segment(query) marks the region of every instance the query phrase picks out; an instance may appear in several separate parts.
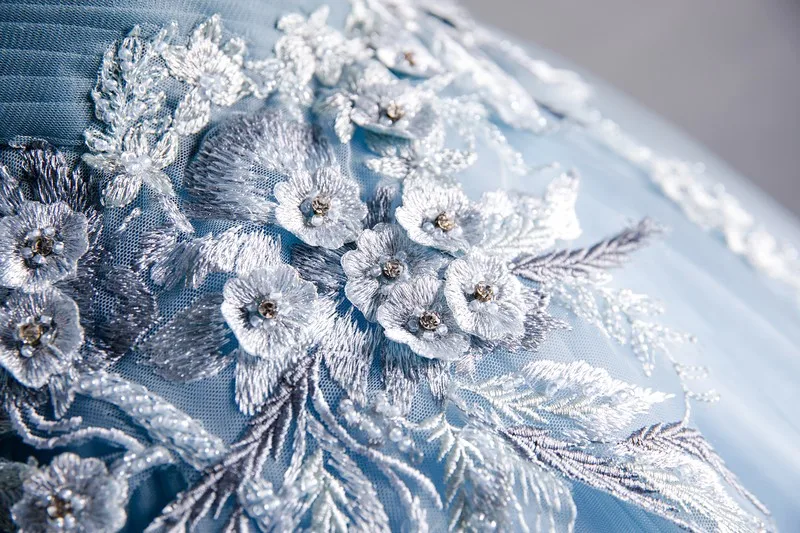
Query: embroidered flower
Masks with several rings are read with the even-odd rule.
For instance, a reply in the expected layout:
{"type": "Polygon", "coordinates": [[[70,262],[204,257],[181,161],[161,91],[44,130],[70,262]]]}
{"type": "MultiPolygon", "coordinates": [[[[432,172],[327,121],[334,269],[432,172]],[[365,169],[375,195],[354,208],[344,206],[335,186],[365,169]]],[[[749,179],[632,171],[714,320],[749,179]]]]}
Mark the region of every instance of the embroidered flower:
{"type": "Polygon", "coordinates": [[[441,282],[433,277],[425,276],[397,286],[377,311],[377,320],[384,328],[385,336],[389,339],[406,345],[417,354],[425,358],[449,360],[457,359],[469,348],[470,342],[468,337],[459,330],[441,292],[441,282]]]}
{"type": "Polygon", "coordinates": [[[137,196],[143,184],[160,194],[174,197],[174,192],[169,176],[162,170],[175,160],[178,150],[178,137],[172,132],[165,133],[152,147],[146,131],[139,127],[133,127],[125,134],[119,146],[114,140],[102,133],[89,129],[86,134],[87,145],[93,153],[87,153],[82,157],[92,167],[113,175],[103,188],[102,199],[103,204],[108,207],[123,207],[132,202],[137,196]]]}
{"type": "Polygon", "coordinates": [[[579,181],[573,170],[560,175],[549,184],[543,197],[498,190],[485,193],[478,204],[485,221],[485,238],[479,247],[490,253],[511,259],[522,253],[538,254],[555,245],[557,240],[573,240],[580,236],[581,229],[575,208],[578,190],[579,181]]]}
{"type": "Polygon", "coordinates": [[[483,239],[483,221],[479,209],[473,206],[461,189],[455,186],[445,186],[428,180],[424,180],[404,189],[402,205],[396,209],[396,219],[406,230],[411,239],[421,244],[434,247],[449,252],[466,251],[483,239]]]}
{"type": "Polygon", "coordinates": [[[287,37],[301,38],[313,52],[313,58],[314,72],[318,80],[324,85],[331,86],[336,84],[341,76],[344,67],[360,60],[366,59],[368,55],[363,43],[357,39],[346,39],[344,35],[327,24],[327,20],[330,10],[329,6],[321,6],[307,17],[298,13],[289,14],[283,17],[278,21],[277,28],[286,33],[287,37]]]}
{"type": "Polygon", "coordinates": [[[12,507],[13,519],[21,531],[35,533],[63,531],[109,533],[118,531],[125,525],[126,517],[125,507],[128,494],[126,479],[113,476],[102,461],[94,458],[84,459],[72,453],[65,453],[54,458],[49,466],[34,471],[23,483],[23,498],[12,507]]]}
{"type": "Polygon", "coordinates": [[[308,339],[309,326],[317,298],[316,289],[312,283],[302,280],[295,269],[285,264],[276,264],[255,270],[241,277],[229,280],[225,285],[223,292],[224,299],[221,308],[222,314],[243,349],[251,354],[267,359],[275,360],[282,357],[292,350],[303,346],[308,339]]]}
{"type": "Polygon", "coordinates": [[[392,27],[387,27],[373,34],[370,44],[375,49],[375,57],[388,68],[400,74],[417,77],[429,77],[441,73],[443,68],[440,62],[422,45],[420,41],[400,28],[392,27]]]}
{"type": "Polygon", "coordinates": [[[83,342],[83,331],[79,322],[79,311],[75,302],[55,289],[46,289],[42,292],[34,293],[14,292],[7,298],[0,311],[0,365],[22,384],[28,387],[39,388],[46,384],[52,375],[61,373],[67,369],[75,358],[83,342]]]}
{"type": "Polygon", "coordinates": [[[342,257],[341,264],[347,278],[345,293],[350,301],[360,310],[368,320],[375,321],[375,314],[379,305],[385,301],[388,296],[398,284],[420,276],[437,276],[439,270],[447,261],[440,253],[411,241],[400,226],[393,224],[379,223],[371,230],[363,230],[357,241],[357,249],[346,252],[342,257]]]}
{"type": "Polygon", "coordinates": [[[341,142],[349,142],[357,125],[371,132],[403,139],[412,139],[423,138],[432,132],[439,122],[439,118],[430,102],[435,96],[433,88],[446,85],[450,78],[442,76],[418,85],[411,85],[408,81],[396,79],[381,63],[373,62],[348,69],[338,87],[319,100],[316,106],[317,113],[321,116],[332,120],[334,129],[341,142]]]}
{"type": "Polygon", "coordinates": [[[471,251],[467,256],[454,260],[447,269],[444,293],[456,321],[461,329],[484,340],[492,341],[521,337],[525,331],[524,327],[526,306],[521,282],[509,272],[504,261],[479,251],[471,251]]]}
{"type": "Polygon", "coordinates": [[[0,285],[8,287],[18,287],[28,289],[36,289],[72,276],[76,273],[78,260],[86,253],[89,247],[88,236],[88,222],[83,214],[73,212],[65,203],[42,204],[37,202],[23,202],[17,210],[17,214],[0,219],[0,285]]]}
{"type": "Polygon", "coordinates": [[[368,86],[359,93],[350,116],[353,123],[367,130],[375,133],[408,139],[422,138],[431,132],[438,119],[424,92],[412,86],[407,81],[394,81],[390,83],[381,83],[368,86]]]}
{"type": "Polygon", "coordinates": [[[161,53],[172,75],[193,87],[191,96],[187,95],[181,105],[187,105],[191,102],[199,108],[192,113],[198,117],[197,124],[191,127],[187,125],[183,134],[194,133],[208,122],[212,103],[219,106],[230,106],[237,102],[245,90],[248,81],[242,70],[245,47],[244,41],[236,37],[221,47],[222,29],[220,15],[214,15],[207,21],[197,27],[193,33],[187,46],[166,46],[161,53]]]}
{"type": "Polygon", "coordinates": [[[383,143],[373,138],[369,144],[371,149],[382,156],[368,159],[364,162],[370,170],[386,178],[399,181],[426,178],[432,178],[447,182],[453,181],[453,175],[473,165],[478,158],[475,152],[443,148],[446,134],[444,128],[437,128],[425,138],[402,144],[394,143],[383,143]]]}
{"type": "Polygon", "coordinates": [[[343,176],[340,172],[332,167],[322,167],[312,174],[304,171],[293,173],[288,181],[276,184],[273,190],[278,203],[274,214],[279,224],[308,244],[314,246],[335,249],[357,238],[363,227],[362,221],[367,216],[367,207],[359,198],[360,193],[358,184],[353,180],[343,176]]]}

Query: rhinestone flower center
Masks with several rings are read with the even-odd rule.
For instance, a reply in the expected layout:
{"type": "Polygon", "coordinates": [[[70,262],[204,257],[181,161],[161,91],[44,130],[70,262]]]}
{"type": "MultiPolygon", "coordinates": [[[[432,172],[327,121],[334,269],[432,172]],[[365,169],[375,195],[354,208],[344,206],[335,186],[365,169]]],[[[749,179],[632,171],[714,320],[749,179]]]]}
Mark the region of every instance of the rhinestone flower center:
{"type": "Polygon", "coordinates": [[[311,201],[311,209],[315,215],[320,216],[326,216],[331,208],[331,198],[327,196],[323,195],[316,195],[311,201]]]}
{"type": "Polygon", "coordinates": [[[441,230],[445,232],[451,231],[456,228],[456,223],[455,218],[446,212],[441,212],[435,219],[435,225],[441,230]]]}
{"type": "Polygon", "coordinates": [[[48,257],[55,254],[57,255],[62,253],[64,249],[64,244],[56,239],[56,229],[52,227],[48,227],[41,229],[35,229],[31,231],[25,236],[24,245],[20,250],[23,257],[31,262],[35,265],[41,265],[46,264],[48,257]]]}
{"type": "Polygon", "coordinates": [[[31,249],[33,253],[39,255],[47,257],[53,253],[55,245],[55,241],[52,237],[42,236],[37,236],[31,244],[31,249]]]}
{"type": "Polygon", "coordinates": [[[18,327],[18,335],[20,340],[25,344],[31,346],[38,346],[45,332],[44,326],[38,322],[24,323],[18,327]]]}
{"type": "Polygon", "coordinates": [[[276,317],[278,313],[278,305],[275,301],[267,299],[260,302],[258,306],[258,313],[263,317],[267,319],[272,319],[276,317]]]}
{"type": "Polygon", "coordinates": [[[384,277],[391,279],[396,279],[401,276],[404,270],[404,265],[400,260],[396,259],[391,259],[384,262],[381,267],[381,271],[384,277]]]}
{"type": "Polygon", "coordinates": [[[47,513],[50,518],[55,519],[62,519],[69,515],[73,514],[73,508],[72,503],[68,500],[52,494],[49,499],[49,505],[47,508],[47,513]]]}
{"type": "Polygon", "coordinates": [[[495,292],[493,286],[483,281],[476,284],[474,288],[473,296],[475,300],[485,303],[493,300],[495,296],[495,292]]]}
{"type": "Polygon", "coordinates": [[[390,119],[393,123],[397,122],[405,116],[405,111],[401,105],[395,101],[392,101],[385,107],[384,112],[385,116],[390,119]]]}
{"type": "Polygon", "coordinates": [[[442,322],[440,315],[435,312],[431,311],[425,311],[419,316],[418,320],[419,326],[423,329],[427,331],[435,331],[438,329],[442,322]]]}

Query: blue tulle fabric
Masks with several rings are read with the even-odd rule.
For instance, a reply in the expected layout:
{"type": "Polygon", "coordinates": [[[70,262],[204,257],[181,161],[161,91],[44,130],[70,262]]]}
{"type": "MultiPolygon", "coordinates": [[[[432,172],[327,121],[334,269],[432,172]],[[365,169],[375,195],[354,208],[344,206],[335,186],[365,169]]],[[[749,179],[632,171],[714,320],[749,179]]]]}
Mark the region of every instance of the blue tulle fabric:
{"type": "MultiPolygon", "coordinates": [[[[582,175],[576,210],[585,232],[575,245],[586,245],[646,216],[668,227],[668,232],[616,275],[613,283],[659,298],[665,306],[664,324],[697,335],[698,345],[686,348],[693,362],[710,367],[710,376],[701,383],[703,389],[717,389],[721,399],[715,403],[693,402],[692,419],[741,481],[769,507],[779,528],[791,532],[800,521],[795,494],[800,476],[800,419],[797,380],[800,376],[800,316],[795,295],[755,271],[728,249],[721,239],[694,224],[642,175],[640,170],[603,147],[579,129],[571,128],[535,136],[503,127],[503,132],[532,166],[557,161],[582,175]]],[[[184,32],[216,12],[220,14],[227,32],[243,37],[253,55],[268,57],[279,34],[274,21],[288,11],[310,12],[321,3],[316,0],[240,1],[121,0],[107,1],[50,0],[35,2],[0,2],[0,140],[5,142],[44,138],[69,154],[81,153],[84,130],[94,121],[90,95],[104,50],[138,24],[150,32],[176,20],[184,32]]],[[[649,147],[686,159],[703,161],[766,227],[788,239],[800,243],[800,224],[750,184],[674,129],[589,76],[597,91],[596,105],[649,147]]],[[[608,370],[614,377],[645,387],[676,394],[676,398],[654,410],[645,421],[680,420],[682,410],[680,386],[668,363],[660,359],[649,378],[628,348],[618,346],[575,316],[562,312],[557,315],[573,327],[569,334],[554,335],[540,347],[535,357],[566,362],[581,359],[608,370]]],[[[232,367],[207,380],[184,384],[168,383],[133,355],[118,362],[114,370],[174,403],[229,444],[244,430],[246,419],[233,401],[232,367]]],[[[676,526],[629,504],[576,482],[572,490],[577,507],[576,531],[672,531],[676,526]]],[[[198,474],[180,467],[168,467],[133,479],[126,531],[140,531],[198,474]]],[[[477,164],[459,176],[470,198],[499,187],[540,194],[547,183],[497,173],[488,159],[479,158],[477,164]]],[[[97,425],[124,426],[126,418],[112,408],[79,399],[71,410],[97,425]]],[[[2,440],[3,457],[23,460],[32,454],[45,464],[54,453],[34,451],[13,438],[2,440]]],[[[330,26],[341,28],[350,5],[341,0],[330,0],[330,26]]],[[[228,115],[254,108],[255,103],[245,102],[214,115],[213,123],[222,122],[228,115]]],[[[168,172],[174,176],[183,171],[201,136],[168,172]]],[[[530,55],[564,66],[564,61],[531,44],[530,55]]],[[[107,449],[96,442],[76,448],[81,455],[102,455],[107,449]]],[[[116,261],[125,262],[127,251],[120,249],[116,261]]],[[[401,517],[392,515],[394,526],[401,528],[401,517]]],[[[202,526],[215,531],[213,521],[202,526]]]]}

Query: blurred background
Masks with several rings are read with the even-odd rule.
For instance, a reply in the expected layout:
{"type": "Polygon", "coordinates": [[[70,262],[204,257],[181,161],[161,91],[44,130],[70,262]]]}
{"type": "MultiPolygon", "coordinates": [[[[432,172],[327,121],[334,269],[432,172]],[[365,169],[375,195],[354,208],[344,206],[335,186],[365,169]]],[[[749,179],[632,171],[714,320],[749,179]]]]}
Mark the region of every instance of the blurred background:
{"type": "Polygon", "coordinates": [[[800,0],[605,0],[598,2],[591,0],[460,0],[481,21],[556,52],[598,76],[679,127],[795,212],[800,215],[800,0]]]}

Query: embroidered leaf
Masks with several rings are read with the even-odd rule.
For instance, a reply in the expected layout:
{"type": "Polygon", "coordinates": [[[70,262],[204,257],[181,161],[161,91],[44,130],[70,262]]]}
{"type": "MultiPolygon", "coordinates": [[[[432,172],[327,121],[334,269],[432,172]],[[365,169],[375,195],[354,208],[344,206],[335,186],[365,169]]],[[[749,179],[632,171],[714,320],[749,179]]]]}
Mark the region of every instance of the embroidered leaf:
{"type": "Polygon", "coordinates": [[[269,360],[247,354],[242,350],[238,350],[235,357],[236,361],[235,384],[235,399],[241,411],[248,416],[255,414],[258,409],[270,396],[274,388],[277,384],[282,374],[294,360],[288,357],[277,361],[269,360]]]}
{"type": "Polygon", "coordinates": [[[212,247],[211,263],[226,266],[230,264],[223,258],[230,255],[230,246],[238,246],[235,263],[235,270],[238,276],[242,276],[261,268],[281,263],[280,252],[281,246],[279,238],[270,236],[263,232],[259,231],[239,235],[235,245],[233,234],[223,234],[216,245],[212,247]]]}
{"type": "Polygon", "coordinates": [[[528,310],[525,316],[525,334],[519,343],[525,348],[532,351],[536,351],[545,340],[551,331],[561,329],[569,329],[569,325],[563,321],[555,318],[549,314],[550,296],[549,294],[533,290],[527,290],[523,292],[528,306],[528,310]]]}
{"type": "Polygon", "coordinates": [[[472,392],[485,400],[496,412],[514,423],[521,423],[525,421],[533,421],[538,422],[543,420],[537,410],[540,404],[546,400],[546,396],[537,392],[527,385],[525,378],[518,374],[508,374],[495,377],[475,384],[461,383],[457,386],[462,390],[472,392]]]}
{"type": "Polygon", "coordinates": [[[439,98],[436,102],[436,109],[446,123],[453,126],[461,137],[465,141],[469,152],[475,152],[478,144],[482,142],[495,151],[505,169],[512,174],[522,176],[530,171],[521,154],[512,147],[508,140],[498,127],[489,120],[489,114],[485,107],[479,103],[471,96],[451,98],[439,98]]]}
{"type": "Polygon", "coordinates": [[[373,359],[373,354],[375,347],[374,330],[361,327],[353,317],[352,310],[342,316],[337,316],[336,304],[331,302],[327,310],[319,312],[328,315],[324,325],[319,322],[318,328],[324,331],[317,333],[320,342],[318,350],[322,353],[332,379],[340,385],[351,399],[362,405],[367,402],[367,382],[373,359]]]}
{"type": "Polygon", "coordinates": [[[580,279],[591,278],[602,280],[606,269],[620,266],[629,260],[630,254],[645,246],[653,235],[658,233],[662,230],[649,219],[645,218],[636,226],[626,229],[614,236],[590,247],[573,250],[554,251],[543,255],[535,256],[523,254],[512,261],[511,271],[529,280],[545,283],[565,279],[576,278],[580,279]]]}
{"type": "MultiPolygon", "coordinates": [[[[253,262],[249,254],[253,253],[249,246],[256,237],[242,236],[240,227],[236,226],[217,236],[210,234],[200,237],[179,241],[177,235],[171,230],[160,229],[151,231],[143,236],[139,261],[139,268],[143,270],[149,269],[151,279],[157,284],[169,289],[174,287],[184,280],[189,287],[197,288],[204,282],[207,275],[213,272],[232,272],[236,264],[237,256],[240,246],[244,245],[242,263],[246,268],[253,262]]],[[[271,239],[272,245],[264,249],[266,257],[273,258],[278,254],[271,239]]]]}
{"type": "Polygon", "coordinates": [[[7,531],[14,531],[15,527],[11,512],[11,507],[23,497],[23,483],[33,467],[25,463],[12,461],[0,457],[0,530],[7,531]]]}
{"type": "MultiPolygon", "coordinates": [[[[155,125],[152,121],[165,101],[165,93],[156,89],[157,85],[167,76],[167,70],[157,61],[159,48],[169,40],[173,28],[168,28],[160,32],[150,43],[142,38],[140,29],[137,25],[117,48],[109,48],[104,55],[97,86],[92,92],[96,117],[108,125],[108,132],[115,143],[120,141],[130,126],[144,119],[148,130],[155,125]]],[[[97,148],[99,152],[109,151],[118,146],[107,146],[89,145],[90,149],[97,148]]]]}
{"type": "Polygon", "coordinates": [[[140,346],[140,350],[147,355],[149,364],[154,366],[157,373],[166,379],[183,382],[206,378],[214,375],[231,363],[234,359],[225,349],[226,344],[230,341],[228,328],[220,311],[222,300],[221,295],[212,294],[202,297],[188,308],[180,312],[168,323],[160,329],[140,346]]]}
{"type": "Polygon", "coordinates": [[[402,412],[407,413],[411,408],[412,403],[421,383],[427,383],[434,398],[443,399],[450,384],[449,364],[445,361],[428,359],[417,356],[404,345],[385,340],[382,345],[383,377],[385,388],[391,404],[399,407],[402,412]]]}
{"type": "Polygon", "coordinates": [[[624,429],[637,415],[648,412],[653,405],[668,400],[672,395],[652,391],[612,378],[605,369],[594,367],[583,361],[577,361],[570,363],[560,363],[546,360],[531,362],[523,368],[522,372],[529,381],[531,387],[542,395],[541,400],[537,407],[540,411],[563,417],[574,423],[591,438],[596,440],[613,439],[618,432],[624,429]]]}
{"type": "Polygon", "coordinates": [[[107,299],[106,310],[101,319],[97,317],[93,326],[95,335],[94,339],[95,343],[102,341],[102,346],[108,347],[114,359],[122,356],[134,345],[142,334],[152,325],[157,315],[157,307],[155,298],[149,289],[134,272],[124,267],[100,269],[94,281],[101,286],[96,290],[104,292],[107,299]]]}
{"type": "Polygon", "coordinates": [[[675,345],[697,342],[696,338],[692,335],[669,328],[649,319],[664,312],[663,305],[650,297],[625,289],[595,288],[594,284],[584,280],[579,280],[574,283],[556,283],[548,288],[555,302],[563,306],[591,324],[597,327],[606,335],[622,345],[629,345],[641,362],[646,376],[651,373],[655,365],[655,358],[660,355],[667,358],[677,372],[686,393],[690,396],[703,401],[715,401],[718,397],[715,391],[696,392],[690,389],[686,381],[698,377],[706,371],[704,367],[688,367],[677,360],[673,354],[675,345]]]}
{"type": "Polygon", "coordinates": [[[25,198],[20,187],[17,179],[11,174],[6,166],[0,164],[0,216],[6,216],[14,214],[22,203],[25,202],[25,198]]]}
{"type": "Polygon", "coordinates": [[[716,452],[708,441],[695,429],[686,427],[685,421],[670,423],[660,423],[644,427],[632,433],[623,445],[635,451],[646,450],[662,454],[685,453],[704,463],[715,470],[720,477],[763,514],[769,516],[769,511],[758,499],[741,484],[733,472],[729,470],[722,459],[716,452]]]}
{"type": "Polygon", "coordinates": [[[570,174],[565,174],[550,183],[544,198],[510,194],[504,190],[485,194],[482,200],[481,210],[486,218],[486,236],[480,246],[488,252],[501,255],[510,259],[524,253],[538,253],[554,245],[557,239],[573,239],[580,235],[580,229],[575,211],[575,202],[577,195],[578,178],[570,174]]]}
{"type": "Polygon", "coordinates": [[[312,507],[312,528],[327,531],[337,530],[340,525],[345,525],[344,532],[350,529],[346,526],[358,531],[390,531],[387,516],[374,487],[354,461],[343,450],[336,439],[326,431],[320,423],[313,419],[309,419],[309,430],[323,450],[329,454],[329,458],[325,461],[326,469],[322,471],[324,488],[321,492],[322,500],[318,495],[312,507]],[[330,471],[336,472],[336,476],[331,475],[330,471]]]}
{"type": "MultiPolygon", "coordinates": [[[[292,420],[297,420],[301,412],[305,412],[309,388],[308,380],[311,368],[317,364],[313,357],[302,359],[294,366],[285,372],[270,398],[263,404],[257,415],[250,419],[244,436],[232,445],[225,459],[205,471],[201,478],[175,500],[165,507],[161,514],[145,529],[149,533],[164,532],[179,533],[198,523],[214,509],[217,517],[228,500],[233,496],[244,481],[258,478],[267,459],[278,455],[282,451],[292,420]]],[[[226,527],[233,528],[241,517],[241,513],[235,509],[226,527]]]]}
{"type": "Polygon", "coordinates": [[[317,287],[319,295],[336,298],[344,287],[347,279],[341,265],[341,257],[350,248],[346,246],[336,250],[314,247],[301,243],[292,247],[292,264],[298,271],[303,279],[313,282],[317,287]]]}
{"type": "MultiPolygon", "coordinates": [[[[503,430],[503,434],[518,451],[529,460],[549,467],[571,479],[580,481],[591,487],[608,492],[618,498],[641,506],[647,510],[674,520],[674,507],[667,502],[663,502],[652,490],[652,486],[622,464],[593,453],[588,449],[548,436],[548,430],[526,426],[517,426],[503,430]]],[[[673,520],[680,525],[685,526],[685,521],[673,520]]]]}
{"type": "Polygon", "coordinates": [[[572,530],[576,513],[568,485],[540,464],[533,463],[523,458],[489,427],[468,425],[459,429],[449,424],[443,412],[422,422],[417,429],[429,432],[428,442],[438,440],[440,444],[440,460],[444,459],[445,497],[449,505],[450,530],[473,530],[488,526],[525,531],[562,530],[572,530]]]}
{"type": "Polygon", "coordinates": [[[31,183],[35,199],[43,203],[65,202],[73,211],[85,212],[93,205],[94,199],[87,176],[86,177],[79,166],[73,170],[62,153],[45,141],[34,141],[26,145],[12,145],[21,151],[26,178],[31,183]]]}
{"type": "Polygon", "coordinates": [[[175,111],[173,123],[173,127],[179,135],[188,135],[196,133],[203,129],[209,123],[211,116],[211,101],[201,96],[200,89],[194,88],[187,93],[180,101],[175,111]]]}

